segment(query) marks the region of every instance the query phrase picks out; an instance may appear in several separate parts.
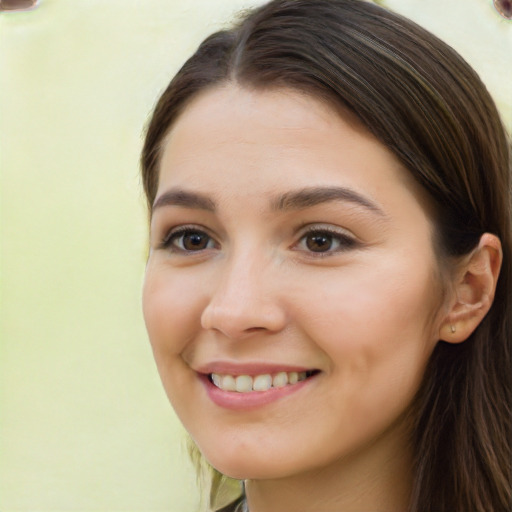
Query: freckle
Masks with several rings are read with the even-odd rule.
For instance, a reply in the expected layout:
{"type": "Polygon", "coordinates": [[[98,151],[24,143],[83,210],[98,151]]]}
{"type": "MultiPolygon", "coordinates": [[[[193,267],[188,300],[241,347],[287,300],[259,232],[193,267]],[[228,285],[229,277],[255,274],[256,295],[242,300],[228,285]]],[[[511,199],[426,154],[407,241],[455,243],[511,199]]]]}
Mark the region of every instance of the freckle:
{"type": "Polygon", "coordinates": [[[494,5],[496,9],[501,15],[507,19],[512,19],[512,0],[494,0],[494,5]]]}

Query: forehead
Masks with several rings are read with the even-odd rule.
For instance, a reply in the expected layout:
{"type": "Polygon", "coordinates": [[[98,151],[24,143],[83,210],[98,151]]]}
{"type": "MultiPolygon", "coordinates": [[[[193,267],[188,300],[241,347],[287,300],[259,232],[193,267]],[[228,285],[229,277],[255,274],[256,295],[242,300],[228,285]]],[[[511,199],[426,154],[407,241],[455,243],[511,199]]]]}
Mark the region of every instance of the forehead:
{"type": "Polygon", "coordinates": [[[259,134],[265,135],[270,128],[278,138],[273,140],[276,145],[290,142],[287,131],[292,130],[297,136],[306,131],[309,140],[313,134],[312,129],[322,138],[322,131],[340,123],[350,126],[353,133],[377,142],[354,114],[340,106],[317,97],[294,89],[278,87],[265,89],[250,89],[234,84],[223,84],[203,91],[193,98],[171,127],[163,144],[164,148],[190,129],[203,131],[209,136],[200,142],[214,141],[214,137],[219,141],[221,134],[232,137],[232,131],[236,132],[239,141],[256,142],[255,137],[259,134]],[[228,126],[233,130],[227,131],[228,126]]]}
{"type": "Polygon", "coordinates": [[[328,186],[346,186],[363,191],[370,195],[379,194],[398,186],[409,189],[411,180],[394,155],[371,134],[348,116],[342,116],[340,110],[325,102],[291,89],[276,89],[260,91],[251,90],[234,85],[225,85],[201,93],[187,107],[175,123],[166,138],[162,154],[158,194],[172,186],[192,188],[213,194],[233,193],[251,197],[259,192],[263,195],[293,187],[328,186]]]}

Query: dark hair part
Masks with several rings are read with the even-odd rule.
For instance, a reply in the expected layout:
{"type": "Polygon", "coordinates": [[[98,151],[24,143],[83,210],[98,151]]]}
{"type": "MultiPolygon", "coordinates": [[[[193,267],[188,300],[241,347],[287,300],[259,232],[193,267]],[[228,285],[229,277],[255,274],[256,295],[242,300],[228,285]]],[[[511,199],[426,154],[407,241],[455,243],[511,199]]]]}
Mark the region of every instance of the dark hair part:
{"type": "Polygon", "coordinates": [[[504,261],[491,310],[468,340],[459,344],[437,343],[414,406],[415,426],[412,439],[415,456],[414,481],[409,512],[490,512],[511,510],[511,332],[512,312],[511,167],[509,142],[494,103],[478,76],[452,48],[409,20],[362,0],[274,0],[249,14],[231,30],[218,32],[207,38],[177,74],[159,100],[149,125],[141,158],[144,188],[150,208],[157,191],[161,150],[167,133],[185,107],[197,94],[209,88],[231,82],[255,89],[282,87],[296,89],[351,111],[372,134],[394,154],[427,193],[434,207],[437,252],[441,262],[471,252],[484,232],[495,233],[502,241],[504,261]]]}

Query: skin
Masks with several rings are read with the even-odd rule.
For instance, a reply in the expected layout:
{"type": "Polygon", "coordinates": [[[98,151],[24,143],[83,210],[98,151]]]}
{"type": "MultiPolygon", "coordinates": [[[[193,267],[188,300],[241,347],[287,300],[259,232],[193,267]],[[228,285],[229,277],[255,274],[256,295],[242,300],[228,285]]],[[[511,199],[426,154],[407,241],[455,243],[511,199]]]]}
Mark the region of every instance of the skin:
{"type": "Polygon", "coordinates": [[[190,196],[167,196],[152,213],[150,250],[143,293],[144,316],[158,369],[170,402],[205,457],[224,474],[246,480],[250,512],[299,511],[405,511],[411,480],[411,456],[407,441],[407,411],[421,381],[428,358],[443,332],[448,340],[447,305],[442,299],[432,241],[432,226],[422,195],[393,155],[356,123],[318,100],[290,90],[251,91],[235,85],[225,85],[200,94],[187,107],[168,134],[163,150],[157,199],[177,190],[202,196],[202,203],[190,201],[190,196]],[[285,364],[317,369],[321,372],[298,391],[261,407],[245,410],[230,410],[212,403],[196,370],[216,361],[285,364]],[[347,198],[277,209],[278,196],[317,187],[342,187],[360,195],[368,205],[347,198]],[[205,242],[199,250],[189,244],[191,233],[205,242]],[[326,238],[319,252],[313,242],[318,233],[326,238]],[[188,236],[175,231],[188,225],[188,236]]]}

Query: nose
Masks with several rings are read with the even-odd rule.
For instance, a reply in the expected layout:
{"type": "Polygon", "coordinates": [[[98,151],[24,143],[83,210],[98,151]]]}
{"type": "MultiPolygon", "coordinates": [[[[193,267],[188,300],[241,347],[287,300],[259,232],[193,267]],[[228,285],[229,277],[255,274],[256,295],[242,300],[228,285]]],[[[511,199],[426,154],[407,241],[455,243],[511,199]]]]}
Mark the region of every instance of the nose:
{"type": "Polygon", "coordinates": [[[209,301],[202,313],[201,322],[203,329],[216,331],[231,339],[242,339],[257,333],[277,333],[286,326],[286,312],[279,299],[279,284],[272,269],[272,264],[259,262],[254,258],[240,257],[235,261],[226,261],[225,266],[219,273],[209,301]]]}

